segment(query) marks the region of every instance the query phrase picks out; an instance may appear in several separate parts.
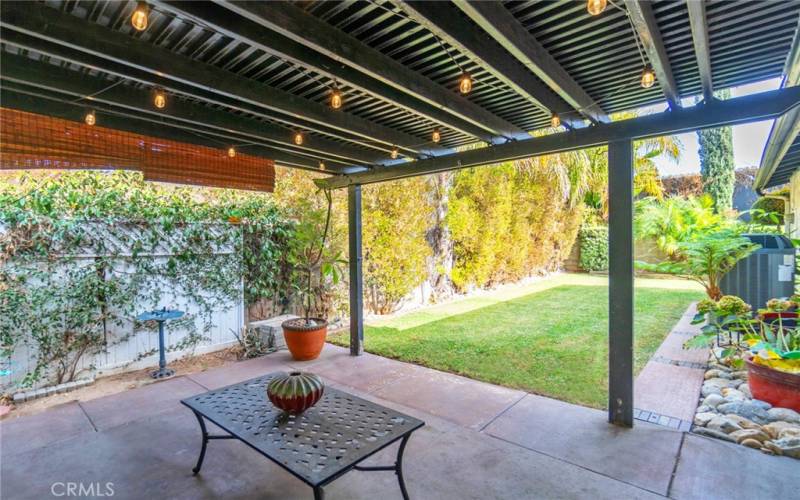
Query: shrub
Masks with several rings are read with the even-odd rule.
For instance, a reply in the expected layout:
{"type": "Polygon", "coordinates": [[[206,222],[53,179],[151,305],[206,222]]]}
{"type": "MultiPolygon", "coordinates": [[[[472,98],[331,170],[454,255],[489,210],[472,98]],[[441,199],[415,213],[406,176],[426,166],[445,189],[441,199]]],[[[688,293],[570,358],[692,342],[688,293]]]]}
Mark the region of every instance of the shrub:
{"type": "Polygon", "coordinates": [[[635,205],[635,233],[637,240],[649,240],[654,242],[658,248],[672,260],[680,260],[685,257],[681,254],[681,244],[692,241],[730,226],[736,224],[736,221],[714,212],[713,201],[710,196],[704,195],[697,197],[692,196],[686,197],[676,196],[660,200],[649,198],[638,200],[635,205]]]}
{"type": "Polygon", "coordinates": [[[449,210],[446,219],[453,240],[455,260],[451,279],[457,288],[463,290],[471,286],[484,287],[516,280],[532,274],[556,270],[570,251],[578,229],[582,211],[578,194],[570,186],[569,166],[555,164],[557,159],[551,157],[545,160],[519,162],[461,170],[456,173],[450,195],[449,210]]]}
{"type": "MultiPolygon", "coordinates": [[[[752,206],[750,212],[753,223],[768,226],[780,226],[784,224],[785,208],[785,202],[782,198],[764,196],[755,201],[752,206]]],[[[777,195],[788,196],[788,189],[784,189],[774,194],[777,195]]]]}
{"type": "Polygon", "coordinates": [[[606,271],[608,268],[608,230],[607,226],[584,226],[579,230],[580,260],[579,264],[581,268],[587,271],[606,271]]]}
{"type": "Polygon", "coordinates": [[[379,314],[388,314],[397,309],[407,295],[426,278],[426,261],[432,253],[426,239],[426,232],[431,223],[432,207],[427,201],[428,187],[426,178],[418,177],[393,182],[364,186],[362,194],[364,278],[365,305],[372,311],[379,314]]]}

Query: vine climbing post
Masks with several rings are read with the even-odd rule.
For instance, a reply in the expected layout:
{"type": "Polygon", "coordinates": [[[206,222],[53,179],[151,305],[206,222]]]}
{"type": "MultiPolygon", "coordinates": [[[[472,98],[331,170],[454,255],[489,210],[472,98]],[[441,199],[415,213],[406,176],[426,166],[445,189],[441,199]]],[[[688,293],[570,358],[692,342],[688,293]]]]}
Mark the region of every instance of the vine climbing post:
{"type": "Polygon", "coordinates": [[[349,249],[349,282],[350,326],[350,354],[356,356],[363,354],[363,284],[362,261],[362,226],[361,185],[350,185],[348,189],[348,227],[349,249]]]}

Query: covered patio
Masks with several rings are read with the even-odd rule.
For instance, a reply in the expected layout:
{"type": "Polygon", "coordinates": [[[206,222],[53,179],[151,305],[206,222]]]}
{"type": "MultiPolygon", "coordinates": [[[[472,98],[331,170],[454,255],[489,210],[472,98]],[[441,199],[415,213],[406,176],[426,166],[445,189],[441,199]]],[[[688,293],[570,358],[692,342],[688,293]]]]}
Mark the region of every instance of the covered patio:
{"type": "MultiPolygon", "coordinates": [[[[717,90],[796,73],[800,65],[799,2],[652,1],[596,2],[575,1],[485,2],[177,2],[156,0],[147,2],[7,2],[0,3],[2,107],[136,135],[139,142],[153,138],[222,152],[238,162],[225,167],[218,157],[193,179],[192,172],[144,170],[148,179],[270,191],[274,184],[273,164],[327,174],[316,183],[324,189],[348,189],[350,350],[327,345],[320,360],[298,363],[283,352],[86,402],[78,402],[2,424],[3,490],[15,498],[42,498],[59,493],[50,489],[68,478],[114,484],[117,497],[222,498],[307,498],[309,489],[275,465],[259,459],[238,443],[213,441],[201,478],[190,475],[199,440],[194,416],[178,404],[181,399],[278,370],[307,369],[322,375],[330,385],[426,421],[410,442],[405,464],[411,498],[788,498],[800,488],[795,462],[653,424],[635,421],[633,358],[634,262],[633,241],[633,142],[640,139],[779,118],[800,107],[800,87],[789,84],[775,90],[721,101],[713,95],[717,90]],[[606,413],[364,353],[361,186],[369,184],[599,146],[609,146],[609,390],[606,413]],[[609,115],[647,106],[659,112],[613,122],[609,115]],[[774,481],[743,481],[742,469],[748,476],[782,478],[774,481]]],[[[327,487],[331,498],[371,498],[399,494],[393,473],[351,473],[327,487]]],[[[390,461],[394,447],[374,457],[375,462],[390,461]]]]}
{"type": "MultiPolygon", "coordinates": [[[[285,351],[89,401],[68,403],[44,413],[1,423],[3,490],[13,499],[41,499],[62,493],[71,479],[102,489],[107,482],[113,483],[114,498],[160,497],[193,499],[218,498],[309,498],[309,489],[278,466],[267,461],[239,442],[211,441],[201,476],[191,474],[200,440],[193,415],[179,404],[180,399],[274,371],[295,369],[310,370],[322,375],[328,384],[426,421],[426,425],[411,438],[403,462],[410,498],[500,498],[676,498],[724,498],[730,500],[760,498],[791,498],[800,486],[794,460],[770,456],[739,446],[640,421],[632,432],[604,423],[603,412],[368,354],[353,360],[346,349],[327,345],[318,361],[296,363],[285,351]],[[743,469],[751,476],[783,478],[775,481],[750,481],[740,476],[743,469]]],[[[401,498],[394,474],[351,472],[325,488],[329,498],[401,498]]],[[[396,452],[394,446],[369,459],[369,465],[391,462],[396,452]]]]}

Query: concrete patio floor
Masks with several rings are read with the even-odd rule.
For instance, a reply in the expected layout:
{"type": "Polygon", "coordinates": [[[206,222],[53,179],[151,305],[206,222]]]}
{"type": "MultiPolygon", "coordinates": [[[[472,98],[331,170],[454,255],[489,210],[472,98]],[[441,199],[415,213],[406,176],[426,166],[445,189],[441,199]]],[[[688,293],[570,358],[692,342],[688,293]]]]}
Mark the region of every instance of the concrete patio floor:
{"type": "MultiPolygon", "coordinates": [[[[796,460],[768,456],[754,450],[638,421],[632,430],[607,425],[605,412],[586,408],[368,354],[352,359],[346,350],[327,344],[321,358],[300,364],[283,352],[173,379],[86,402],[72,402],[32,416],[0,422],[0,499],[43,499],[64,491],[63,483],[72,482],[102,487],[111,482],[115,498],[235,498],[288,499],[313,497],[311,489],[238,441],[211,441],[201,475],[193,477],[191,471],[199,451],[200,432],[192,413],[177,402],[185,397],[275,371],[296,368],[317,372],[331,385],[423,419],[427,425],[413,435],[405,454],[404,471],[412,499],[564,498],[630,498],[723,499],[790,498],[800,490],[800,466],[796,460]]],[[[402,498],[393,473],[353,471],[326,487],[327,499],[402,498]]],[[[369,460],[373,464],[393,462],[394,446],[369,460]]]]}

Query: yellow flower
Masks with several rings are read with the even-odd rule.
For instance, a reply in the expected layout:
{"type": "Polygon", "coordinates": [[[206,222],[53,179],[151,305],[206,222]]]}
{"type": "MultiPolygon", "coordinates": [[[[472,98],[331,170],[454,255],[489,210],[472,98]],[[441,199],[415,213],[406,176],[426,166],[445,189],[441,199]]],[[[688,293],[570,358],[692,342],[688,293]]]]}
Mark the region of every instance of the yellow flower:
{"type": "Polygon", "coordinates": [[[782,359],[780,355],[774,351],[770,349],[762,349],[762,350],[758,352],[758,357],[768,360],[777,360],[782,359]]]}
{"type": "Polygon", "coordinates": [[[753,358],[753,362],[756,364],[768,367],[782,372],[793,373],[800,373],[800,360],[769,359],[764,359],[759,356],[753,358]]]}

